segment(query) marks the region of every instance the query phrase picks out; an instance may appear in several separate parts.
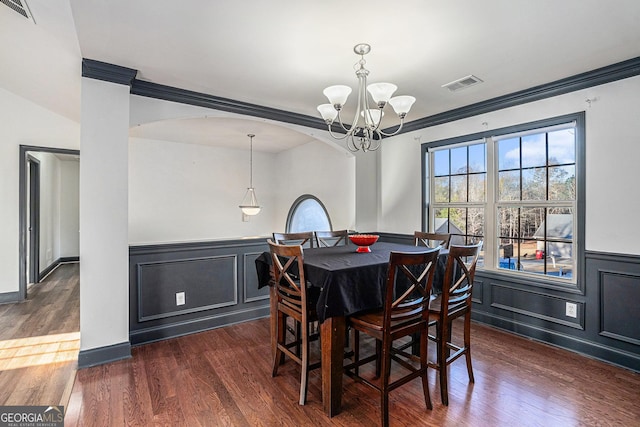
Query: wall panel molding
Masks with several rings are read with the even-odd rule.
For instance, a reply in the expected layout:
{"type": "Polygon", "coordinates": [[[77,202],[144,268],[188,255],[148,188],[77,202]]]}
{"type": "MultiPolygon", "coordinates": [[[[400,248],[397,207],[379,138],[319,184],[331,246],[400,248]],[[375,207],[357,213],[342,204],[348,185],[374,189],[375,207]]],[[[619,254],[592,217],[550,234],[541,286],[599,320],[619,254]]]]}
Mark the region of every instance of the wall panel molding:
{"type": "Polygon", "coordinates": [[[251,262],[259,254],[268,249],[266,238],[250,238],[195,242],[131,246],[129,253],[129,298],[130,302],[129,331],[130,342],[135,345],[220,327],[269,315],[268,289],[258,289],[255,265],[251,262]],[[185,305],[176,306],[176,292],[185,292],[185,305]]]}
{"type": "Polygon", "coordinates": [[[137,263],[138,321],[141,322],[175,316],[234,305],[238,304],[237,275],[237,257],[233,255],[190,258],[167,261],[161,261],[142,263],[137,263]],[[185,292],[185,304],[177,306],[175,296],[179,292],[185,292]]]}

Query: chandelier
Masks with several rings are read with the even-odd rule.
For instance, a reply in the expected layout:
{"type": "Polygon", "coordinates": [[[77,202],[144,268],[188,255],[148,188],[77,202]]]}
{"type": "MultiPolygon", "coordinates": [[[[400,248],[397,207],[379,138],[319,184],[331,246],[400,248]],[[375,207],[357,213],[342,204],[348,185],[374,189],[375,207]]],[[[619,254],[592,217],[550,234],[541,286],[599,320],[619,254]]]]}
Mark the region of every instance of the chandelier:
{"type": "Polygon", "coordinates": [[[246,135],[250,138],[250,187],[248,187],[244,197],[239,207],[240,207],[244,215],[251,216],[257,215],[260,212],[261,208],[258,204],[252,182],[252,176],[253,154],[252,143],[254,134],[250,134],[246,135]]]}
{"type": "Polygon", "coordinates": [[[416,99],[411,96],[398,96],[391,98],[398,86],[390,83],[374,83],[367,86],[367,78],[369,71],[364,67],[366,63],[364,56],[370,52],[371,46],[362,42],[354,47],[354,52],[362,57],[354,66],[355,72],[358,79],[358,96],[356,113],[350,126],[344,124],[340,114],[352,89],[348,86],[342,85],[335,85],[326,88],[322,93],[328,97],[329,103],[320,105],[317,108],[328,127],[329,132],[332,137],[338,140],[346,139],[348,149],[353,152],[361,150],[365,152],[378,150],[383,136],[392,136],[398,134],[402,128],[406,116],[416,99]],[[384,114],[383,110],[388,102],[400,119],[400,125],[393,133],[384,133],[380,128],[384,114]],[[347,133],[343,135],[337,135],[332,132],[332,125],[337,118],[340,127],[347,133]],[[375,104],[375,108],[370,108],[367,91],[375,104]]]}

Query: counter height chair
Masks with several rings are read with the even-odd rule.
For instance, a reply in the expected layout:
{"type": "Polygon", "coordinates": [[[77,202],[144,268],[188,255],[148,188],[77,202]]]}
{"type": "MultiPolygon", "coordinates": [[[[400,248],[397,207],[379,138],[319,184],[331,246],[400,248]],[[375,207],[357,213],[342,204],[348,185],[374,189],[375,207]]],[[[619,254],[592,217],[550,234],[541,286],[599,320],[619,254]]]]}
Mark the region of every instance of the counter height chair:
{"type": "Polygon", "coordinates": [[[348,237],[348,230],[344,230],[330,231],[315,231],[318,247],[326,247],[347,245],[349,240],[348,237]]]}
{"type": "Polygon", "coordinates": [[[384,293],[384,306],[382,310],[352,315],[348,320],[348,324],[354,331],[353,349],[354,355],[353,362],[344,367],[345,374],[379,391],[381,396],[381,418],[382,426],[389,426],[389,392],[415,378],[421,377],[425,402],[428,409],[432,409],[427,377],[428,361],[427,353],[428,337],[428,316],[431,288],[440,248],[438,248],[416,253],[391,252],[388,267],[388,273],[384,293]],[[394,341],[414,334],[420,335],[420,352],[419,357],[393,346],[394,341]],[[360,360],[360,331],[376,339],[376,353],[360,360]],[[376,377],[370,380],[359,375],[359,366],[376,360],[376,377]],[[405,376],[391,380],[391,363],[392,359],[408,372],[405,376]]]}
{"type": "Polygon", "coordinates": [[[299,245],[305,248],[312,248],[317,246],[316,241],[315,235],[313,231],[308,232],[290,233],[273,233],[273,241],[278,244],[285,245],[299,245]]]}
{"type": "Polygon", "coordinates": [[[449,250],[442,291],[436,298],[432,298],[429,317],[429,327],[435,327],[436,334],[428,337],[437,344],[437,359],[435,363],[430,362],[429,366],[439,371],[440,390],[442,403],[448,406],[448,365],[465,354],[469,379],[473,384],[474,380],[471,360],[470,337],[470,328],[473,284],[477,262],[483,242],[481,242],[475,245],[463,246],[452,245],[449,250]],[[452,343],[452,329],[453,321],[460,317],[464,317],[464,335],[462,346],[452,343]]]}
{"type": "Polygon", "coordinates": [[[309,302],[307,285],[304,274],[304,256],[302,246],[279,245],[268,239],[274,270],[274,282],[276,298],[276,345],[273,363],[272,376],[276,376],[283,354],[301,365],[301,374],[299,404],[304,405],[306,401],[309,370],[314,369],[320,366],[320,362],[311,363],[309,357],[310,323],[317,320],[317,315],[314,304],[309,302]],[[301,353],[295,353],[290,349],[298,342],[286,343],[285,318],[292,318],[301,329],[300,339],[301,353]]]}
{"type": "Polygon", "coordinates": [[[415,246],[424,246],[428,247],[433,248],[440,246],[445,249],[449,247],[451,235],[443,233],[432,233],[428,232],[414,231],[414,242],[415,246]]]}

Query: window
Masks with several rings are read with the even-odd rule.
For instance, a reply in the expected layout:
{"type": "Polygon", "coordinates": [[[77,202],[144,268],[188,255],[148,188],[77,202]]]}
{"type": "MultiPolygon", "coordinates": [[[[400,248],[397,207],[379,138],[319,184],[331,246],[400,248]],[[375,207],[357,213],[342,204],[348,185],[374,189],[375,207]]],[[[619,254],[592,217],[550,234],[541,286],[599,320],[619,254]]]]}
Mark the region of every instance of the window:
{"type": "Polygon", "coordinates": [[[314,196],[306,194],[300,197],[294,201],[288,213],[286,231],[290,233],[310,231],[325,231],[332,230],[331,223],[328,213],[320,200],[314,196]]]}
{"type": "Polygon", "coordinates": [[[582,263],[577,250],[583,251],[584,227],[583,191],[584,183],[579,179],[584,157],[584,114],[580,113],[471,136],[423,144],[425,179],[425,226],[432,231],[452,233],[452,244],[470,244],[483,239],[484,249],[480,265],[489,270],[557,279],[563,283],[576,283],[576,274],[582,263]]]}

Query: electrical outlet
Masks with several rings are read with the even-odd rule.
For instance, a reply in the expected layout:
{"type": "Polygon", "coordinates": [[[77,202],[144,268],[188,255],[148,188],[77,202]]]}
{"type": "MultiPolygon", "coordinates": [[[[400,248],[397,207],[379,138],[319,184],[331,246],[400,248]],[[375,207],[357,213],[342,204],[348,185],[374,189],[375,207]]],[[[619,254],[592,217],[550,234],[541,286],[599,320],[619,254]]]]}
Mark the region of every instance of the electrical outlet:
{"type": "Polygon", "coordinates": [[[185,296],[185,292],[177,292],[176,295],[176,305],[178,306],[183,305],[186,303],[185,296]]]}
{"type": "Polygon", "coordinates": [[[576,303],[566,302],[566,316],[568,317],[577,318],[577,305],[576,303]]]}

